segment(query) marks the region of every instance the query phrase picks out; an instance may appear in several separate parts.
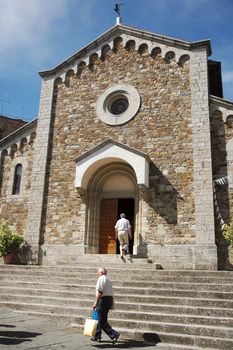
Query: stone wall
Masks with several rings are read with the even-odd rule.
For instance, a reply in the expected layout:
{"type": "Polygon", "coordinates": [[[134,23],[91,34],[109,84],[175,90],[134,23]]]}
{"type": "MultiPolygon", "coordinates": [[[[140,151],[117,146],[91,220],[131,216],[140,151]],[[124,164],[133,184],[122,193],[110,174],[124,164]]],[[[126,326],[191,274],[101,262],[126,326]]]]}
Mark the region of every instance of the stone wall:
{"type": "Polygon", "coordinates": [[[1,154],[1,169],[0,204],[0,220],[6,220],[10,223],[11,228],[25,235],[26,231],[28,210],[28,205],[31,187],[32,163],[34,147],[35,132],[28,135],[21,135],[21,139],[18,139],[19,145],[10,142],[6,144],[1,154]],[[15,168],[17,164],[22,164],[22,174],[19,194],[12,194],[14,178],[15,168]]]}
{"type": "Polygon", "coordinates": [[[49,153],[49,168],[46,189],[46,214],[43,229],[45,233],[45,243],[50,244],[73,244],[83,241],[83,204],[79,195],[74,186],[75,174],[75,159],[85,152],[90,150],[102,142],[110,138],[141,151],[148,155],[152,161],[150,171],[150,183],[147,216],[148,226],[147,239],[157,244],[191,244],[195,242],[195,221],[193,171],[191,96],[189,74],[189,61],[182,64],[175,61],[174,56],[162,58],[160,54],[149,55],[146,48],[136,51],[133,46],[123,47],[120,41],[116,41],[113,50],[106,50],[103,57],[94,57],[91,66],[80,66],[77,74],[71,73],[66,79],[65,84],[58,80],[56,85],[53,106],[49,153]],[[109,126],[100,121],[96,114],[96,101],[100,94],[110,86],[121,83],[129,83],[137,89],[141,97],[141,108],[135,117],[127,123],[119,126],[109,126]]]}
{"type": "MultiPolygon", "coordinates": [[[[216,98],[211,101],[211,111],[210,115],[211,125],[212,154],[213,164],[213,177],[216,179],[228,177],[228,179],[220,185],[216,184],[217,198],[221,216],[224,222],[229,222],[233,217],[232,192],[233,194],[233,104],[228,102],[224,104],[219,102],[216,98]]],[[[217,220],[218,227],[221,220],[217,220]]]]}

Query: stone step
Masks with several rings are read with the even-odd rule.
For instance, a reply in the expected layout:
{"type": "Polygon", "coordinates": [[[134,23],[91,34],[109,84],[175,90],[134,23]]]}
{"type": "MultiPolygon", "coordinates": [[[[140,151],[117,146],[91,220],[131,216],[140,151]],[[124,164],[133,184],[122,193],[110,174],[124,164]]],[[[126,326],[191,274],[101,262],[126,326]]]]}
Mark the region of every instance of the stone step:
{"type": "MultiPolygon", "coordinates": [[[[202,292],[195,293],[186,291],[174,291],[158,290],[154,290],[152,294],[152,290],[135,289],[135,294],[132,289],[121,288],[115,287],[114,290],[115,290],[114,294],[116,298],[123,298],[126,302],[131,303],[137,302],[146,303],[156,303],[157,300],[163,300],[173,304],[179,300],[180,303],[186,305],[193,301],[193,305],[200,305],[203,298],[207,306],[212,303],[216,303],[224,308],[227,304],[227,307],[232,307],[232,293],[200,293],[202,292]]],[[[54,289],[58,294],[60,290],[67,295],[71,295],[72,292],[73,295],[77,294],[81,296],[88,296],[93,298],[94,292],[94,286],[85,286],[85,288],[81,288],[84,286],[74,285],[67,285],[51,284],[47,283],[43,284],[36,283],[32,286],[38,290],[42,289],[49,290],[53,291],[54,289]]],[[[25,287],[27,288],[32,285],[28,283],[20,283],[18,287],[25,287]]],[[[5,288],[14,285],[9,283],[5,288]]],[[[15,287],[18,284],[14,282],[15,287]]]]}
{"type": "MultiPolygon", "coordinates": [[[[128,305],[126,303],[122,304],[116,303],[116,310],[111,311],[112,317],[123,318],[134,320],[138,320],[143,319],[149,322],[152,321],[167,322],[196,324],[211,325],[216,325],[220,326],[225,325],[229,327],[233,327],[233,317],[226,315],[224,318],[224,310],[218,309],[216,311],[216,315],[213,315],[213,309],[200,309],[195,314],[195,309],[191,308],[177,308],[169,309],[163,305],[158,305],[155,309],[151,304],[151,309],[144,307],[147,305],[135,305],[132,309],[128,309],[128,305]]],[[[88,305],[82,306],[74,299],[65,300],[61,298],[52,298],[46,297],[42,298],[36,297],[27,298],[27,305],[29,304],[34,309],[36,308],[42,312],[51,311],[49,312],[59,314],[80,315],[89,316],[92,303],[89,301],[88,305]]],[[[25,304],[25,295],[15,295],[13,303],[12,300],[8,295],[1,295],[0,306],[11,306],[19,308],[19,304],[25,304]]],[[[29,306],[24,305],[25,308],[29,306]]]]}
{"type": "MultiPolygon", "coordinates": [[[[161,304],[170,307],[180,305],[178,306],[201,308],[199,307],[216,308],[220,308],[225,310],[225,312],[228,311],[230,316],[233,309],[233,300],[223,299],[211,299],[189,298],[170,296],[172,297],[158,296],[147,296],[147,297],[139,295],[127,295],[115,294],[115,298],[120,302],[124,301],[128,305],[127,308],[133,307],[138,304],[143,305],[152,305],[161,304]]],[[[11,287],[0,287],[0,295],[3,294],[15,298],[15,294],[18,294],[22,292],[24,296],[36,296],[58,298],[62,298],[68,301],[71,299],[79,300],[81,302],[86,299],[91,303],[93,300],[93,291],[89,292],[77,292],[76,288],[72,290],[54,289],[50,289],[42,288],[42,286],[35,285],[34,288],[30,288],[30,284],[26,286],[24,282],[22,286],[20,286],[16,283],[14,288],[12,284],[11,287]]]]}
{"type": "MultiPolygon", "coordinates": [[[[136,339],[144,336],[153,337],[157,336],[162,342],[186,346],[190,350],[194,347],[220,349],[233,349],[233,276],[231,272],[177,270],[167,271],[157,269],[154,265],[143,262],[127,267],[116,261],[117,257],[114,256],[115,262],[111,261],[109,269],[109,274],[113,282],[116,305],[117,309],[110,312],[110,321],[115,328],[124,330],[124,335],[136,339]]],[[[96,280],[96,267],[103,265],[97,258],[94,262],[83,259],[80,266],[32,266],[0,265],[0,305],[25,312],[64,320],[77,323],[78,329],[82,330],[85,318],[89,316],[94,297],[96,280]]]]}
{"type": "MultiPolygon", "coordinates": [[[[121,311],[128,310],[140,312],[154,312],[170,314],[179,314],[204,316],[221,317],[226,317],[230,318],[233,317],[233,310],[226,309],[212,306],[212,308],[203,306],[195,307],[179,305],[173,306],[165,304],[139,303],[130,304],[120,301],[116,297],[116,308],[121,311]]],[[[80,298],[78,295],[58,296],[54,294],[49,295],[45,290],[44,296],[36,292],[31,295],[26,293],[22,294],[19,294],[20,290],[16,290],[14,294],[14,301],[20,302],[21,301],[25,302],[25,295],[27,298],[27,302],[36,302],[41,301],[47,304],[62,305],[66,306],[71,305],[78,307],[82,306],[83,307],[89,308],[93,301],[93,298],[86,299],[80,298]]],[[[12,294],[3,294],[1,291],[0,299],[4,301],[12,301],[12,294]]]]}
{"type": "MultiPolygon", "coordinates": [[[[144,329],[153,331],[153,330],[172,333],[171,332],[186,334],[201,335],[218,337],[233,338],[233,327],[224,325],[218,325],[218,327],[214,324],[209,325],[181,322],[181,319],[172,318],[172,314],[170,320],[164,321],[159,319],[155,320],[149,320],[144,317],[139,319],[129,318],[129,313],[126,313],[124,320],[122,317],[118,318],[114,315],[114,311],[111,311],[109,315],[109,319],[112,324],[117,328],[122,327],[130,329],[144,329]]],[[[67,316],[68,320],[71,316],[75,322],[82,324],[85,318],[89,317],[90,312],[83,308],[76,308],[74,307],[71,313],[72,308],[68,307],[66,308],[53,305],[49,305],[35,304],[31,304],[11,302],[12,303],[5,302],[1,302],[1,307],[7,307],[14,308],[20,311],[20,309],[29,311],[32,310],[42,314],[46,312],[53,314],[67,316]]]]}
{"type": "MultiPolygon", "coordinates": [[[[210,290],[211,291],[193,290],[186,289],[182,290],[169,288],[170,289],[160,288],[141,287],[135,288],[137,287],[122,286],[114,285],[115,294],[123,294],[124,296],[139,295],[143,295],[146,297],[153,295],[153,296],[157,296],[161,295],[165,296],[193,297],[204,298],[227,299],[233,299],[233,291],[229,292],[210,290]]],[[[85,291],[89,293],[93,292],[94,282],[90,285],[71,283],[64,283],[56,281],[56,283],[46,283],[42,281],[34,282],[24,282],[20,281],[20,275],[19,278],[18,285],[22,287],[23,285],[25,286],[29,285],[34,286],[50,289],[75,289],[82,292],[85,291]]],[[[11,284],[11,281],[7,279],[0,279],[6,284],[11,284]]],[[[15,279],[12,283],[18,283],[15,279]]],[[[48,280],[51,281],[51,279],[48,280]]]]}
{"type": "MultiPolygon", "coordinates": [[[[233,282],[229,278],[220,280],[210,279],[185,278],[181,278],[176,282],[173,277],[168,278],[164,276],[164,278],[160,277],[156,277],[156,281],[151,281],[151,276],[138,275],[135,281],[135,274],[128,273],[119,277],[119,274],[115,274],[110,277],[114,284],[129,286],[144,286],[146,282],[148,286],[159,288],[163,288],[169,286],[172,288],[178,286],[182,289],[204,289],[208,290],[210,289],[230,291],[232,290],[233,282]]],[[[10,276],[8,271],[6,270],[1,272],[0,280],[22,280],[23,278],[32,281],[36,280],[37,281],[41,280],[48,279],[52,282],[53,281],[67,282],[71,283],[75,282],[79,284],[85,284],[83,283],[93,284],[97,281],[93,277],[93,273],[85,274],[85,280],[83,273],[46,273],[41,271],[35,275],[33,271],[28,272],[25,274],[18,273],[18,271],[11,271],[10,276]]]]}
{"type": "MultiPolygon", "coordinates": [[[[126,303],[128,308],[131,308],[138,305],[143,305],[144,308],[149,308],[158,304],[161,305],[161,304],[171,308],[171,307],[176,308],[178,304],[180,307],[201,308],[205,307],[210,309],[209,312],[210,315],[213,308],[222,309],[226,312],[228,312],[229,318],[231,314],[233,309],[233,301],[221,299],[207,299],[175,297],[160,297],[145,299],[145,297],[131,296],[130,303],[125,296],[119,295],[115,295],[115,298],[118,303],[122,303],[122,299],[126,303]]],[[[93,301],[93,293],[77,293],[77,291],[45,289],[24,288],[16,286],[15,288],[4,287],[0,287],[0,293],[9,295],[9,297],[15,298],[15,294],[19,294],[21,290],[22,294],[27,297],[31,295],[36,296],[57,298],[62,298],[68,301],[71,299],[77,300],[81,306],[86,299],[90,306],[93,301]]]]}
{"type": "Polygon", "coordinates": [[[70,257],[68,256],[66,261],[59,261],[59,259],[56,263],[56,266],[62,267],[71,266],[77,264],[79,265],[84,263],[89,265],[91,263],[89,262],[94,262],[97,267],[99,266],[112,265],[123,265],[121,266],[127,265],[129,266],[134,264],[135,265],[142,265],[146,266],[148,265],[152,265],[156,268],[157,266],[158,265],[154,264],[146,258],[141,258],[135,255],[129,254],[125,256],[123,260],[121,259],[120,254],[99,254],[101,255],[93,254],[85,254],[85,256],[79,256],[76,258],[73,256],[70,257]]]}
{"type": "MultiPolygon", "coordinates": [[[[114,264],[108,269],[110,277],[114,272],[118,273],[126,272],[127,274],[131,271],[136,273],[141,271],[144,274],[151,274],[151,271],[153,271],[153,276],[163,276],[175,278],[177,277],[181,278],[185,276],[193,278],[195,277],[200,278],[204,278],[208,277],[215,278],[223,278],[232,280],[233,276],[231,271],[224,271],[202,270],[157,270],[155,264],[145,264],[139,267],[131,266],[131,268],[127,266],[123,265],[114,264]]],[[[20,271],[23,273],[26,271],[34,271],[35,273],[44,272],[63,272],[67,273],[71,272],[82,273],[82,272],[89,273],[96,275],[96,270],[98,267],[94,260],[90,263],[88,259],[85,264],[80,264],[76,266],[54,266],[22,265],[8,265],[0,264],[0,272],[6,270],[16,271],[20,271]]]]}
{"type": "MultiPolygon", "coordinates": [[[[147,344],[152,343],[156,344],[157,349],[157,344],[164,345],[165,349],[167,344],[172,344],[172,346],[178,344],[178,349],[182,349],[187,346],[189,350],[201,350],[206,349],[210,350],[214,349],[233,350],[233,338],[229,337],[210,336],[205,334],[204,335],[170,332],[160,330],[159,324],[154,324],[153,329],[149,329],[143,328],[142,330],[139,324],[133,329],[126,327],[122,324],[120,320],[116,321],[110,319],[112,326],[118,330],[121,334],[121,339],[133,339],[141,341],[145,341],[147,344]]],[[[61,320],[62,319],[67,320],[67,315],[52,315],[48,313],[44,313],[42,314],[35,311],[25,311],[21,311],[22,312],[32,315],[47,317],[52,317],[52,318],[61,320]]],[[[81,333],[83,330],[84,319],[80,318],[74,318],[70,316],[69,319],[70,322],[75,324],[76,327],[81,333]]],[[[204,334],[206,329],[203,329],[204,334]]]]}
{"type": "MultiPolygon", "coordinates": [[[[154,289],[164,289],[168,290],[170,289],[183,290],[188,291],[188,290],[201,292],[199,291],[232,292],[233,288],[233,284],[199,283],[194,283],[182,282],[178,283],[166,282],[161,282],[155,281],[157,282],[145,281],[127,281],[116,279],[112,279],[113,285],[118,287],[132,288],[132,289],[145,287],[145,282],[147,287],[147,288],[154,289]]],[[[62,283],[66,282],[66,284],[87,285],[85,284],[94,286],[97,281],[93,279],[75,278],[66,277],[61,278],[49,278],[50,281],[56,283],[59,281],[62,283]]],[[[16,276],[15,279],[12,275],[10,278],[8,276],[0,277],[0,281],[5,281],[9,283],[12,280],[21,282],[23,276],[16,276]]],[[[39,282],[39,281],[43,282],[48,280],[48,277],[40,278],[35,278],[35,276],[28,276],[27,280],[33,283],[39,282]]]]}
{"type": "MultiPolygon", "coordinates": [[[[142,280],[131,280],[117,279],[113,278],[112,281],[114,286],[123,287],[129,287],[133,288],[144,287],[146,282],[147,288],[156,289],[169,289],[199,291],[215,291],[231,292],[233,289],[233,284],[225,283],[226,284],[206,283],[181,282],[157,282],[159,281],[154,282],[142,280]]],[[[95,285],[96,281],[95,279],[84,278],[80,276],[79,277],[59,276],[51,276],[47,275],[43,276],[28,275],[24,278],[28,281],[36,282],[40,282],[47,281],[49,278],[50,283],[64,283],[82,285],[95,285]]],[[[0,276],[0,281],[4,281],[9,282],[12,280],[21,282],[23,278],[24,276],[20,275],[16,275],[12,274],[9,276],[6,274],[0,276]]]]}

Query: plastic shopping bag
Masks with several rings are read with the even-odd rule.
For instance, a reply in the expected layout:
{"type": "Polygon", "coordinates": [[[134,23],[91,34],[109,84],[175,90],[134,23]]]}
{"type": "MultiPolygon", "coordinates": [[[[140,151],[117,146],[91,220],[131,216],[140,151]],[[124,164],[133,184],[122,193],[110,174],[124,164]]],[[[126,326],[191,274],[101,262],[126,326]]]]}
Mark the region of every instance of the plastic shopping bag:
{"type": "Polygon", "coordinates": [[[94,320],[99,320],[99,316],[97,311],[95,310],[94,309],[91,313],[91,318],[94,320]]]}

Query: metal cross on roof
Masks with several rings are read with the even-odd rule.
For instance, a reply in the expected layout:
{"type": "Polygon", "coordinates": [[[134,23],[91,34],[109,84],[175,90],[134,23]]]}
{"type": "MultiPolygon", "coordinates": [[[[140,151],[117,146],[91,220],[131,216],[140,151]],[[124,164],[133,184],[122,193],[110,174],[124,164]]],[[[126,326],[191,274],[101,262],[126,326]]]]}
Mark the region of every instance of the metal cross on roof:
{"type": "Polygon", "coordinates": [[[120,7],[124,4],[122,3],[116,3],[114,9],[114,10],[120,17],[120,7]]]}
{"type": "Polygon", "coordinates": [[[116,24],[120,24],[122,23],[120,15],[120,7],[124,4],[120,3],[116,3],[114,9],[114,11],[118,14],[116,22],[116,24]]]}

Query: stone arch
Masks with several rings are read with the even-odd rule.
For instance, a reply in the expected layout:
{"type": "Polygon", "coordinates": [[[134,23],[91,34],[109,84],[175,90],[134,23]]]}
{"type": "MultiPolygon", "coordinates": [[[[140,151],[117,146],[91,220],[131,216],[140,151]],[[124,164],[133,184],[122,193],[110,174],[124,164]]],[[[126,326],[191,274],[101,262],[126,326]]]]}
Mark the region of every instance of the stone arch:
{"type": "Polygon", "coordinates": [[[16,152],[17,152],[18,148],[17,144],[15,143],[11,145],[10,150],[10,157],[13,159],[16,152]]]}
{"type": "MultiPolygon", "coordinates": [[[[98,168],[90,179],[88,185],[86,200],[86,216],[85,239],[85,253],[99,254],[100,228],[102,218],[100,213],[101,209],[101,202],[111,200],[118,201],[119,199],[123,200],[128,198],[132,198],[135,204],[134,227],[135,227],[134,236],[134,251],[137,251],[137,247],[139,243],[138,235],[139,217],[139,200],[138,187],[135,173],[131,166],[123,161],[115,162],[110,161],[107,164],[98,168]]],[[[112,224],[114,230],[115,220],[112,224]]]]}
{"type": "Polygon", "coordinates": [[[19,149],[21,153],[24,151],[28,143],[27,140],[27,138],[25,137],[20,140],[20,144],[19,149]]]}
{"type": "Polygon", "coordinates": [[[113,50],[116,51],[122,46],[123,39],[120,37],[116,37],[113,42],[113,50]]]}
{"type": "Polygon", "coordinates": [[[156,58],[159,54],[160,56],[162,51],[160,47],[156,47],[152,49],[151,53],[151,57],[154,58],[156,58]]]}
{"type": "Polygon", "coordinates": [[[63,83],[62,79],[61,77],[57,77],[54,81],[54,106],[55,104],[56,99],[57,101],[57,97],[59,93],[59,89],[60,87],[63,83]]]}
{"type": "Polygon", "coordinates": [[[30,135],[29,142],[30,145],[33,144],[36,138],[36,132],[34,132],[30,135]]]}
{"type": "Polygon", "coordinates": [[[101,59],[104,61],[106,57],[110,51],[111,49],[109,45],[104,45],[101,50],[101,59]]]}
{"type": "Polygon", "coordinates": [[[190,56],[186,54],[185,54],[181,56],[180,57],[178,62],[178,66],[179,64],[182,68],[190,59],[190,56]]]}
{"type": "Polygon", "coordinates": [[[70,85],[71,77],[75,75],[73,74],[75,74],[73,69],[71,69],[67,71],[65,77],[65,84],[68,88],[70,85]]]}
{"type": "Polygon", "coordinates": [[[107,140],[80,156],[76,161],[76,174],[75,185],[85,205],[85,227],[84,244],[86,253],[98,253],[98,238],[100,223],[99,219],[100,203],[101,198],[107,197],[111,197],[116,199],[121,197],[130,199],[133,198],[135,210],[134,213],[134,238],[133,253],[142,256],[146,256],[147,252],[146,248],[144,227],[146,226],[145,212],[149,183],[149,157],[143,153],[128,146],[112,140],[107,140]],[[124,187],[121,182],[125,182],[124,187]]]}
{"type": "MultiPolygon", "coordinates": [[[[99,192],[103,190],[104,186],[106,186],[106,180],[110,180],[109,179],[112,175],[117,173],[118,175],[122,173],[127,173],[127,177],[129,177],[134,185],[134,187],[133,192],[137,186],[137,182],[136,175],[132,167],[128,164],[122,161],[114,162],[110,162],[105,165],[98,168],[91,178],[90,179],[87,188],[88,191],[97,191],[99,192]]],[[[125,185],[120,182],[118,182],[117,186],[119,186],[118,191],[120,187],[121,189],[123,189],[125,185]]],[[[130,192],[132,189],[131,187],[130,192]]]]}
{"type": "Polygon", "coordinates": [[[80,76],[85,69],[86,67],[86,63],[83,61],[82,61],[78,64],[77,71],[77,75],[80,76]]]}
{"type": "Polygon", "coordinates": [[[127,51],[134,51],[136,46],[136,42],[133,40],[129,40],[128,42],[127,40],[125,47],[127,51]]]}
{"type": "Polygon", "coordinates": [[[82,191],[86,191],[90,179],[96,171],[98,169],[103,166],[105,166],[111,162],[122,162],[127,164],[131,166],[135,173],[138,185],[149,187],[149,161],[145,155],[126,146],[116,142],[109,140],[101,144],[91,151],[79,157],[76,161],[76,173],[75,186],[82,191]]]}
{"type": "Polygon", "coordinates": [[[142,55],[148,54],[148,45],[145,43],[144,43],[140,45],[138,49],[139,54],[142,55]]]}
{"type": "Polygon", "coordinates": [[[164,59],[166,63],[170,63],[171,61],[175,59],[175,52],[171,51],[168,51],[165,55],[164,59]]]}
{"type": "Polygon", "coordinates": [[[228,128],[233,128],[233,115],[228,115],[226,118],[226,124],[228,128]]]}
{"type": "Polygon", "coordinates": [[[94,66],[98,59],[98,55],[97,53],[93,53],[93,55],[92,53],[89,59],[89,68],[92,72],[94,67],[94,66]]]}
{"type": "Polygon", "coordinates": [[[2,150],[1,154],[1,158],[3,158],[7,156],[8,154],[8,153],[7,149],[3,149],[5,150],[2,150]]]}
{"type": "Polygon", "coordinates": [[[54,86],[55,88],[59,85],[63,83],[63,82],[61,77],[57,77],[54,81],[54,86]]]}
{"type": "Polygon", "coordinates": [[[214,121],[218,121],[216,120],[220,121],[223,121],[223,113],[219,110],[214,110],[211,115],[211,116],[213,120],[214,121]]]}

